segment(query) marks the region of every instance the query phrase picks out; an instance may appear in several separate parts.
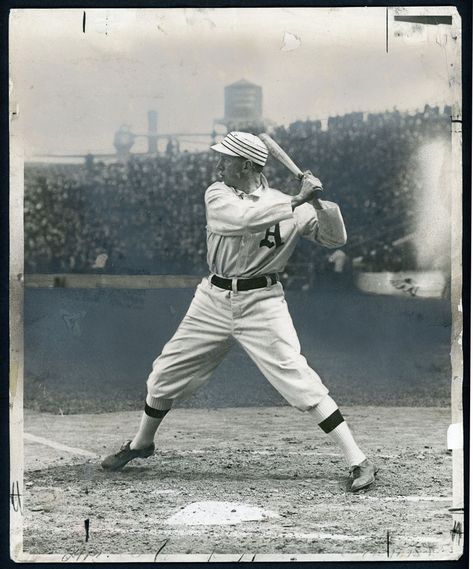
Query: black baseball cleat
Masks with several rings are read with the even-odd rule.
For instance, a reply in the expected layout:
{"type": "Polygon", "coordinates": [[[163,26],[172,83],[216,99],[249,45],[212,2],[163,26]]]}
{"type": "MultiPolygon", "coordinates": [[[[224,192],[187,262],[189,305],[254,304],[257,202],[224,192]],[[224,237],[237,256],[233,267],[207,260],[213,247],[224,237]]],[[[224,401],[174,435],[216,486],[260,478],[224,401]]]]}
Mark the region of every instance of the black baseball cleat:
{"type": "Polygon", "coordinates": [[[370,461],[366,458],[363,462],[350,468],[350,476],[354,479],[350,487],[350,492],[356,492],[360,490],[365,489],[372,485],[375,481],[375,477],[379,469],[370,461]]]}
{"type": "Polygon", "coordinates": [[[136,458],[146,458],[150,456],[154,453],[155,449],[154,443],[147,447],[142,449],[131,449],[130,445],[132,441],[128,439],[121,447],[117,453],[109,455],[102,461],[101,465],[103,469],[113,471],[119,470],[124,467],[127,463],[136,458]]]}

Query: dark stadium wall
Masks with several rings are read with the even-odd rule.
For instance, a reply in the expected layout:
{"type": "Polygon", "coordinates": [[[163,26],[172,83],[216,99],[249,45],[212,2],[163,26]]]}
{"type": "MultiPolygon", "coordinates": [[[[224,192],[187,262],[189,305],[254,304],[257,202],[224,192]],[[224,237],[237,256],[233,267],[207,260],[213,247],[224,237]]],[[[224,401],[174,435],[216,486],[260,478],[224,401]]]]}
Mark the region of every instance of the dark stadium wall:
{"type": "MultiPolygon", "coordinates": [[[[193,295],[193,289],[129,290],[105,289],[25,289],[25,403],[27,407],[58,413],[86,411],[112,411],[129,408],[141,408],[145,392],[145,382],[153,361],[175,330],[193,295]]],[[[448,300],[368,296],[352,290],[316,289],[312,291],[288,291],[287,299],[301,342],[303,352],[342,404],[379,405],[415,405],[438,406],[449,404],[450,382],[450,312],[448,300]]],[[[217,370],[212,380],[191,399],[180,405],[202,407],[262,406],[286,404],[237,346],[217,370]]]]}

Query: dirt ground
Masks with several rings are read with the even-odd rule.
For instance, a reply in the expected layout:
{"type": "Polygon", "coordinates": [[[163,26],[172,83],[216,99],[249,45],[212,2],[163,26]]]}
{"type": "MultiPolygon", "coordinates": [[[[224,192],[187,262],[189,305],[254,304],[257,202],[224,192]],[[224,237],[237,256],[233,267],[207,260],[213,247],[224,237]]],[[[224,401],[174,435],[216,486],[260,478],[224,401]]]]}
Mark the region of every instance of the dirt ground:
{"type": "Polygon", "coordinates": [[[354,495],[346,491],[347,469],[341,456],[308,415],[287,407],[204,410],[200,409],[176,409],[167,416],[160,429],[155,456],[145,460],[137,460],[118,473],[103,472],[99,460],[133,435],[141,412],[125,412],[96,415],[56,415],[25,411],[24,552],[30,554],[61,554],[66,561],[77,555],[146,555],[149,559],[172,560],[174,554],[227,554],[261,556],[265,554],[298,555],[352,555],[354,559],[364,556],[379,558],[445,559],[454,557],[451,538],[452,518],[448,510],[452,496],[451,458],[446,451],[446,434],[451,412],[443,408],[404,408],[350,407],[342,409],[363,449],[381,467],[376,484],[368,491],[354,495]],[[194,515],[217,501],[225,511],[226,521],[213,514],[190,526],[194,515]],[[241,508],[261,509],[259,519],[240,521],[241,508]],[[177,515],[184,510],[184,523],[173,523],[177,515]],[[94,454],[86,457],[77,454],[81,450],[94,454]],[[68,448],[52,448],[51,443],[68,448]]]}

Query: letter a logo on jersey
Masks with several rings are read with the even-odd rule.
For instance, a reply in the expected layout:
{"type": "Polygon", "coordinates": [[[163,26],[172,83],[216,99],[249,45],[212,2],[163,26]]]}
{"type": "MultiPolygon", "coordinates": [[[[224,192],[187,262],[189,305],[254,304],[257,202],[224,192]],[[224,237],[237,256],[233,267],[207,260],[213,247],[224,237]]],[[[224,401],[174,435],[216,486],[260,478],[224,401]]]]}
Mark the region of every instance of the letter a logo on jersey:
{"type": "Polygon", "coordinates": [[[264,239],[260,241],[260,247],[267,246],[265,247],[271,248],[274,246],[279,247],[284,244],[281,238],[280,231],[280,226],[278,222],[274,227],[274,229],[270,228],[267,229],[264,239]]]}

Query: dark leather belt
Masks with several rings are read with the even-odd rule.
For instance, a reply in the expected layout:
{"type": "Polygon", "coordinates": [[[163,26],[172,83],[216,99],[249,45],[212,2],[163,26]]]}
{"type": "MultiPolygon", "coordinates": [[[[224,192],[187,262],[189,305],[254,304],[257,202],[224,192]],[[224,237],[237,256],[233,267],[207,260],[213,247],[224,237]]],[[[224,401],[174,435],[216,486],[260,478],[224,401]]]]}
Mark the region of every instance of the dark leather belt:
{"type": "MultiPolygon", "coordinates": [[[[273,273],[265,276],[256,277],[245,279],[237,279],[237,291],[247,291],[255,289],[264,288],[268,286],[268,282],[266,277],[269,277],[271,286],[275,284],[279,281],[279,277],[277,273],[273,273]]],[[[227,290],[232,290],[232,279],[224,278],[214,275],[213,275],[211,279],[212,284],[220,288],[227,290]]]]}

